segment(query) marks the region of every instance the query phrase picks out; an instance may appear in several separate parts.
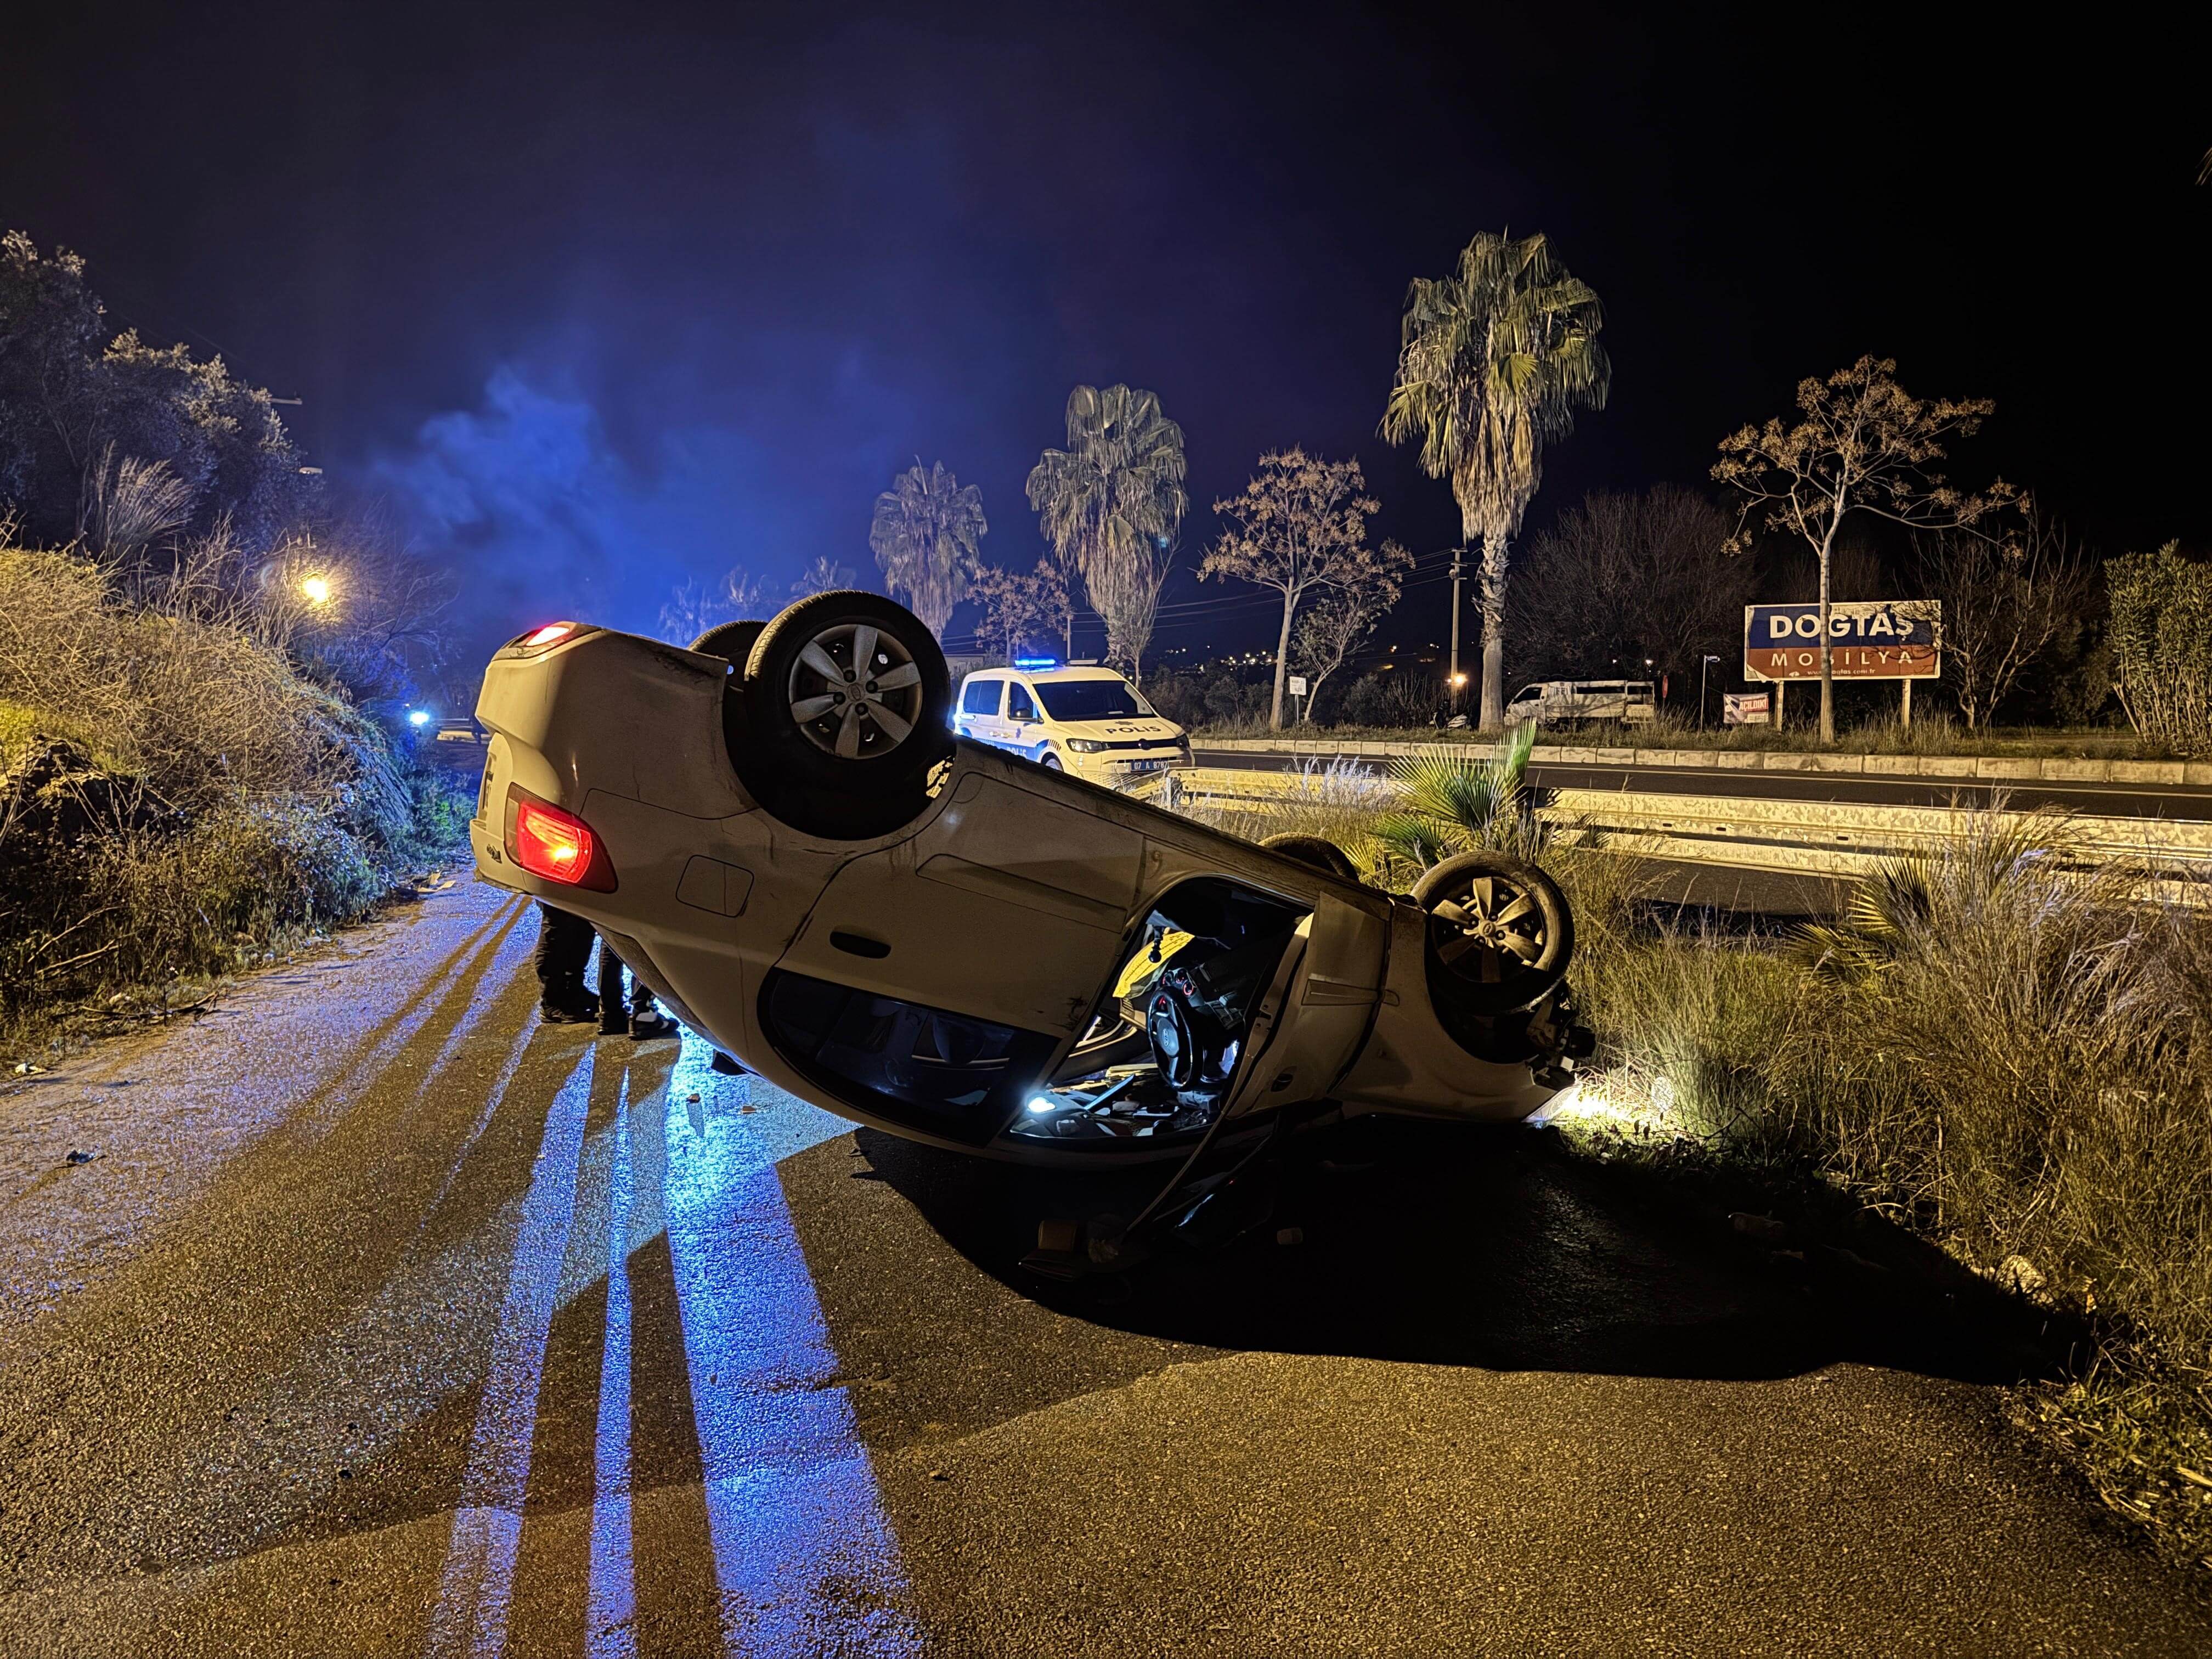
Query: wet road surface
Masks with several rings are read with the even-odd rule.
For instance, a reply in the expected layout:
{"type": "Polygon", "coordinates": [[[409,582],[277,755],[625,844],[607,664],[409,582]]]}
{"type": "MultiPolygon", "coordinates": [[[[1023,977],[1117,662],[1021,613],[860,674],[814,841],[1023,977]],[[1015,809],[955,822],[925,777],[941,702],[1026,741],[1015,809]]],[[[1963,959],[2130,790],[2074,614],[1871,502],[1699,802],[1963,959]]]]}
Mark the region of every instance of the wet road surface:
{"type": "Polygon", "coordinates": [[[2016,1317],[1900,1273],[1806,1279],[1688,1219],[1662,1191],[1559,1157],[1540,1135],[1388,1134],[1287,1175],[1278,1215],[1304,1242],[1237,1245],[1101,1287],[1032,1282],[1017,1267],[1039,1220],[1142,1201],[1125,1183],[1021,1175],[854,1131],[753,1079],[715,1076],[696,1041],[644,1045],[537,1024],[524,907],[463,886],[242,988],[211,1015],[0,1089],[0,1649],[12,1654],[672,1654],[2205,1653],[2212,1627],[2197,1590],[2118,1534],[2003,1427],[1996,1384],[2033,1360],[2016,1317]]]}

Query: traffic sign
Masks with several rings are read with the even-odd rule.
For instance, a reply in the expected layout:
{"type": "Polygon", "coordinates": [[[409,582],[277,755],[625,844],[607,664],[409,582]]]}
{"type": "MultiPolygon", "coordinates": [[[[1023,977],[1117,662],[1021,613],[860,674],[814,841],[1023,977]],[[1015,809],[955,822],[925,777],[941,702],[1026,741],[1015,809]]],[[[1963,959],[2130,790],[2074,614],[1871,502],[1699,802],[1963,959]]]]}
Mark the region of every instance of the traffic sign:
{"type": "MultiPolygon", "coordinates": [[[[1833,602],[1829,629],[1832,673],[1838,679],[1899,679],[1937,677],[1940,673],[1941,605],[1931,601],[1833,602]]],[[[1745,611],[1744,673],[1747,679],[1766,681],[1817,679],[1820,676],[1820,606],[1815,604],[1747,605],[1745,611]]]]}

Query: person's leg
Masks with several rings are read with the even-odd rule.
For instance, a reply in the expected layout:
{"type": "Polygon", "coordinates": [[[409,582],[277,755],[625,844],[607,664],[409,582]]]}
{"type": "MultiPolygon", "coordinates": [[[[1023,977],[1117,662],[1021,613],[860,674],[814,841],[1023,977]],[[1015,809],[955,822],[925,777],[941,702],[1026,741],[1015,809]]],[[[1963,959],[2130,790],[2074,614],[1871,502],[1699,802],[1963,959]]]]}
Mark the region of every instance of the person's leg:
{"type": "Polygon", "coordinates": [[[588,1020],[597,1014],[597,1004],[582,983],[593,933],[587,921],[540,902],[541,928],[533,959],[541,985],[541,1012],[547,1019],[559,1024],[588,1020]]]}
{"type": "MultiPolygon", "coordinates": [[[[624,994],[624,964],[603,937],[599,941],[598,963],[598,988],[600,1034],[606,1035],[620,1034],[629,1030],[630,999],[624,994]]],[[[641,994],[633,982],[631,988],[634,994],[641,994]]]]}

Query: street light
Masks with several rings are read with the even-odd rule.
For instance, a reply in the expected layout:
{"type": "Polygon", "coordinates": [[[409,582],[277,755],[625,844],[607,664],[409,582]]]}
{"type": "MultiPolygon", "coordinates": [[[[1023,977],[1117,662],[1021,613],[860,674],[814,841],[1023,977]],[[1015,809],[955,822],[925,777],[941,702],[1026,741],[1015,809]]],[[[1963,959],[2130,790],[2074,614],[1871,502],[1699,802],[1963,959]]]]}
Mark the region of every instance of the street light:
{"type": "Polygon", "coordinates": [[[319,574],[307,576],[301,583],[301,592],[311,604],[319,606],[328,604],[332,597],[332,586],[328,579],[319,574]]]}
{"type": "Polygon", "coordinates": [[[1707,654],[1701,657],[1700,687],[1700,708],[1699,731],[1705,729],[1705,711],[1706,677],[1709,665],[1720,661],[1721,658],[1717,655],[1707,654]]]}

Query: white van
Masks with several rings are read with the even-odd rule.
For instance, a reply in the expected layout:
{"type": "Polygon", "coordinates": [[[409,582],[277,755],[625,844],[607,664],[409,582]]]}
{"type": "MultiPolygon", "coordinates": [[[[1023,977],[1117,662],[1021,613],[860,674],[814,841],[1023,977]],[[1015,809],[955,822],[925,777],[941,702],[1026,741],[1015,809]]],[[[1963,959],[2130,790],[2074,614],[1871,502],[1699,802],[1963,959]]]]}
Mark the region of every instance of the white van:
{"type": "Polygon", "coordinates": [[[1600,721],[1647,723],[1656,717],[1655,683],[1613,679],[1540,682],[1525,686],[1507,706],[1504,714],[1509,724],[1532,720],[1540,726],[1600,721]]]}
{"type": "Polygon", "coordinates": [[[978,671],[964,678],[955,708],[954,728],[958,734],[1107,787],[1120,787],[1165,769],[1192,764],[1191,747],[1182,729],[1158,715],[1124,677],[1103,667],[1066,666],[1045,669],[1010,668],[978,671]]]}

